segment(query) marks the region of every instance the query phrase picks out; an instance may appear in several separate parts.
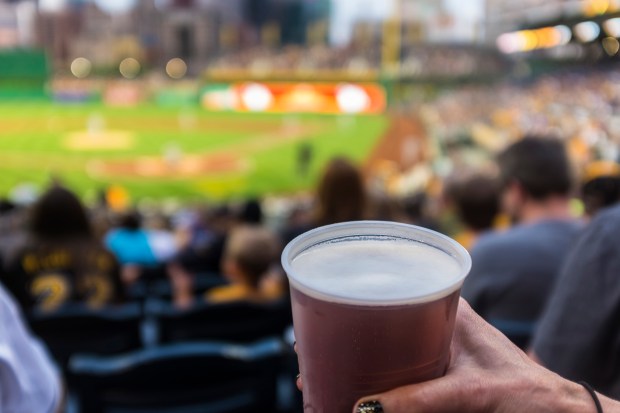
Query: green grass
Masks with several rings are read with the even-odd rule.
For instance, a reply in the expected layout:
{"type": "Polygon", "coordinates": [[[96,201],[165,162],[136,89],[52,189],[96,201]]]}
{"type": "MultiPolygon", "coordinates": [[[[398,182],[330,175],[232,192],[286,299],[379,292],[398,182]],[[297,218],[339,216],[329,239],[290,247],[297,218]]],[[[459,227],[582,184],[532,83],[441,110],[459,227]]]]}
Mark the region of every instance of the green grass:
{"type": "Polygon", "coordinates": [[[126,188],[135,201],[143,198],[218,199],[291,192],[312,187],[325,162],[337,155],[345,155],[357,161],[364,161],[388,124],[386,118],[381,116],[344,117],[313,115],[285,115],[210,113],[198,107],[164,108],[152,105],[135,108],[109,108],[98,104],[78,105],[58,105],[50,103],[0,103],[0,196],[6,196],[15,185],[28,182],[42,187],[49,182],[52,175],[57,177],[84,196],[92,195],[96,190],[115,184],[126,188]],[[166,148],[174,145],[185,155],[233,154],[243,160],[247,168],[242,171],[206,172],[193,176],[179,176],[172,172],[163,177],[128,174],[111,176],[104,173],[89,173],[87,166],[95,161],[132,161],[140,157],[161,158],[166,148]],[[74,150],[67,147],[65,141],[71,133],[88,130],[89,121],[93,130],[130,132],[133,138],[132,146],[123,149],[74,150]],[[312,141],[314,156],[308,176],[300,177],[296,169],[296,152],[302,140],[312,141]]]}

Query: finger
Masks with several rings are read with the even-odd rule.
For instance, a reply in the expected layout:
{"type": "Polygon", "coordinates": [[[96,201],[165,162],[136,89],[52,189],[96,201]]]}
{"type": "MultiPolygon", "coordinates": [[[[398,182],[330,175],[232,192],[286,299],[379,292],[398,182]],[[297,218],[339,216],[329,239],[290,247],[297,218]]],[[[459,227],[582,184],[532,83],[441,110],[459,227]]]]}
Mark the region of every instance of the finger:
{"type": "Polygon", "coordinates": [[[477,396],[477,392],[481,391],[478,380],[474,379],[467,380],[463,377],[459,380],[444,378],[402,387],[380,394],[363,398],[356,404],[353,413],[463,413],[480,411],[474,404],[483,398],[477,396]]]}
{"type": "MultiPolygon", "coordinates": [[[[301,377],[301,373],[299,373],[296,377],[296,384],[297,388],[301,391],[303,391],[303,387],[301,377]]],[[[295,353],[297,353],[297,343],[298,342],[294,341],[293,346],[295,353]]]]}

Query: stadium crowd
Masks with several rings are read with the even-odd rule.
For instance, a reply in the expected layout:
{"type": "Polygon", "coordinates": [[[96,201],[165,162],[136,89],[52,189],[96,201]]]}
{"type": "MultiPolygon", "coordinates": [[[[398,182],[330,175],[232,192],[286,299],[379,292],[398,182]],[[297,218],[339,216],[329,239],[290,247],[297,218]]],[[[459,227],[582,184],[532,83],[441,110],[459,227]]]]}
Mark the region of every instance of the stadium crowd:
{"type": "MultiPolygon", "coordinates": [[[[352,43],[346,47],[336,48],[323,45],[305,46],[290,45],[282,48],[273,48],[261,46],[223,55],[209,64],[209,69],[226,71],[233,70],[247,70],[260,73],[304,72],[325,70],[346,71],[353,73],[377,72],[382,67],[382,50],[378,44],[359,44],[352,43]]],[[[432,78],[436,77],[443,78],[478,75],[497,75],[507,66],[499,55],[492,52],[459,46],[430,47],[423,45],[413,45],[404,48],[399,71],[402,76],[409,77],[432,78]]]]}
{"type": "Polygon", "coordinates": [[[237,69],[264,70],[268,71],[275,70],[313,70],[317,69],[330,70],[367,70],[376,69],[380,60],[380,51],[376,48],[360,51],[356,51],[350,47],[338,49],[320,45],[305,47],[290,45],[282,48],[257,47],[222,56],[211,64],[210,69],[222,69],[226,70],[237,69]]]}
{"type": "MultiPolygon", "coordinates": [[[[180,209],[169,215],[135,210],[115,211],[104,202],[87,209],[71,190],[56,181],[33,204],[21,205],[5,200],[0,203],[0,381],[0,411],[53,412],[62,402],[62,387],[43,349],[24,326],[22,319],[45,341],[69,391],[83,411],[93,412],[93,383],[83,379],[78,354],[93,352],[110,357],[129,352],[152,351],[214,339],[247,344],[275,337],[279,342],[290,335],[291,320],[286,278],[278,262],[283,246],[297,235],[321,225],[363,219],[391,220],[426,226],[452,235],[470,250],[474,264],[461,293],[478,314],[530,355],[531,360],[462,304],[455,339],[457,364],[463,356],[470,364],[468,370],[451,369],[445,379],[366,398],[357,411],[394,413],[416,411],[416,403],[425,403],[426,411],[544,411],[537,402],[553,406],[569,398],[532,398],[530,409],[519,405],[505,393],[515,388],[561,390],[577,400],[571,408],[558,404],[556,411],[584,411],[582,394],[539,364],[570,380],[586,380],[599,393],[620,399],[620,369],[617,358],[620,333],[617,324],[620,287],[617,277],[620,254],[614,238],[620,218],[620,167],[616,164],[620,139],[620,91],[613,71],[585,75],[577,73],[545,78],[526,85],[504,85],[492,90],[475,86],[441,96],[435,103],[420,109],[430,136],[445,142],[466,134],[486,150],[497,152],[495,167],[469,171],[457,170],[434,186],[402,198],[392,198],[371,189],[360,166],[344,158],[335,158],[326,166],[312,196],[302,202],[289,201],[287,210],[274,217],[261,200],[180,209]],[[97,346],[91,342],[98,333],[119,334],[118,341],[97,346]],[[438,397],[443,382],[458,399],[457,408],[440,404],[457,402],[438,397]],[[139,307],[130,334],[126,314],[133,303],[139,307]],[[480,374],[474,383],[482,393],[467,394],[471,373],[480,374]],[[585,214],[575,214],[575,197],[585,204],[585,214]],[[572,164],[583,170],[577,179],[572,164]],[[411,395],[424,394],[429,399],[416,399],[411,395]]],[[[274,384],[272,395],[257,411],[299,412],[297,396],[277,397],[274,384]]],[[[296,367],[288,344],[276,363],[275,376],[295,378],[296,367]]],[[[609,411],[620,411],[613,401],[600,396],[609,411]]],[[[203,385],[202,379],[183,370],[194,385],[203,385]]]]}
{"type": "Polygon", "coordinates": [[[528,134],[540,134],[557,136],[567,141],[573,155],[584,155],[585,148],[594,148],[594,155],[599,158],[616,161],[618,156],[617,145],[620,140],[620,89],[618,81],[619,73],[611,69],[585,70],[572,71],[540,77],[521,82],[508,82],[486,86],[469,86],[446,92],[420,110],[426,125],[432,135],[446,141],[456,140],[463,136],[472,136],[478,144],[494,150],[521,136],[528,134]]]}

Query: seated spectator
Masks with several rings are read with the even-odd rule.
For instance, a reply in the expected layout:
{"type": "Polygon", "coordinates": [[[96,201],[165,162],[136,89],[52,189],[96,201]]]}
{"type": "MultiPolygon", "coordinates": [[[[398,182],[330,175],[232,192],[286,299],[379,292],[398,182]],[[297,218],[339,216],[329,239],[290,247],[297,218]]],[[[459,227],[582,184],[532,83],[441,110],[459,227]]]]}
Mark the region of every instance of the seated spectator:
{"type": "Polygon", "coordinates": [[[369,217],[369,197],[367,193],[361,172],[357,166],[347,159],[339,157],[331,160],[323,174],[316,190],[316,205],[311,220],[298,226],[285,229],[283,239],[286,243],[302,233],[319,226],[348,221],[362,220],[369,217]]]}
{"type": "Polygon", "coordinates": [[[105,238],[105,243],[107,247],[117,258],[122,265],[154,266],[158,264],[159,260],[155,252],[148,234],[142,227],[141,216],[137,211],[131,211],[121,217],[118,227],[109,231],[105,238]]]}
{"type": "Polygon", "coordinates": [[[502,186],[502,205],[504,210],[518,225],[506,231],[486,234],[479,239],[472,251],[472,269],[463,286],[462,294],[479,314],[502,330],[497,322],[508,322],[512,325],[532,326],[519,334],[522,341],[516,344],[526,346],[533,326],[538,320],[551,292],[563,261],[573,241],[580,231],[581,225],[572,218],[569,205],[572,182],[570,166],[564,147],[560,141],[534,137],[527,137],[510,146],[499,155],[500,179],[502,186]]]}
{"type": "Polygon", "coordinates": [[[229,206],[223,205],[207,211],[200,214],[198,221],[188,229],[186,245],[183,246],[175,257],[171,261],[170,267],[175,268],[179,267],[188,272],[193,273],[200,273],[221,274],[223,270],[221,265],[224,248],[228,234],[234,223],[233,214],[229,206]]]}
{"type": "Polygon", "coordinates": [[[499,187],[497,180],[491,176],[480,173],[466,173],[461,176],[452,179],[447,182],[446,195],[448,202],[452,203],[458,217],[464,226],[464,230],[456,235],[455,239],[465,247],[470,250],[480,235],[484,232],[493,229],[495,222],[500,210],[499,187]]]}
{"type": "Polygon", "coordinates": [[[0,412],[13,413],[24,412],[53,413],[57,412],[62,398],[62,388],[60,378],[40,343],[30,335],[22,321],[22,316],[14,302],[0,284],[0,412]]]}
{"type": "Polygon", "coordinates": [[[99,307],[122,300],[122,286],[120,281],[119,266],[113,255],[108,252],[94,236],[85,210],[75,195],[61,186],[54,186],[45,193],[34,206],[30,222],[28,238],[24,246],[7,260],[2,281],[26,310],[36,309],[52,310],[68,302],[82,302],[93,307],[99,307]]]}
{"type": "Polygon", "coordinates": [[[161,213],[153,214],[145,220],[144,228],[145,228],[151,248],[158,262],[167,262],[176,255],[178,248],[177,241],[174,234],[171,220],[165,215],[161,213]]]}
{"type": "Polygon", "coordinates": [[[591,163],[587,166],[581,191],[585,209],[585,215],[590,218],[597,214],[600,210],[611,206],[617,203],[620,199],[620,165],[614,162],[608,161],[599,161],[591,163]]]}
{"type": "MultiPolygon", "coordinates": [[[[214,288],[206,292],[205,299],[210,302],[221,302],[245,300],[261,302],[277,299],[283,296],[284,291],[278,275],[269,272],[277,261],[280,249],[279,244],[274,235],[265,228],[253,226],[243,226],[234,229],[228,238],[225,248],[222,266],[224,271],[224,275],[231,284],[214,288]]],[[[188,307],[194,299],[191,274],[179,267],[174,267],[169,271],[172,279],[175,303],[180,307],[188,307]]]]}
{"type": "Polygon", "coordinates": [[[403,222],[423,227],[441,232],[439,222],[428,213],[430,202],[429,196],[427,193],[420,191],[407,196],[402,201],[402,208],[404,215],[403,222]]]}
{"type": "Polygon", "coordinates": [[[258,198],[251,198],[243,203],[238,214],[238,221],[245,224],[252,225],[261,225],[263,221],[263,213],[261,203],[258,198]]]}

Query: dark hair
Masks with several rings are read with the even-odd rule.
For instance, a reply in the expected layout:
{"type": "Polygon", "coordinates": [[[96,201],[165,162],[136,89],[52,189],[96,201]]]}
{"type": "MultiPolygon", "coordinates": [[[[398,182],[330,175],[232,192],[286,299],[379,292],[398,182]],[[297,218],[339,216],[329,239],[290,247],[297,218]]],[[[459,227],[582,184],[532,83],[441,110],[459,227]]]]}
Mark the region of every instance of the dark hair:
{"type": "Polygon", "coordinates": [[[92,229],[86,211],[77,197],[69,190],[61,186],[53,186],[44,193],[34,205],[31,216],[30,229],[33,235],[41,239],[47,240],[77,238],[83,237],[92,238],[92,229]]]}
{"type": "Polygon", "coordinates": [[[364,218],[367,206],[367,197],[362,176],[358,168],[348,160],[344,158],[334,158],[328,165],[319,184],[317,192],[318,209],[316,217],[319,225],[323,225],[347,221],[359,220],[364,218]]]}
{"type": "Polygon", "coordinates": [[[261,224],[263,219],[262,207],[259,200],[254,198],[246,201],[243,205],[239,214],[239,218],[241,222],[248,224],[261,224]]]}
{"type": "Polygon", "coordinates": [[[573,181],[569,161],[564,146],[559,140],[545,137],[526,136],[503,151],[497,158],[500,170],[500,178],[502,186],[506,186],[515,181],[519,183],[529,196],[537,200],[542,200],[552,195],[568,195],[572,188],[573,181]]]}
{"type": "Polygon", "coordinates": [[[500,196],[499,185],[496,179],[490,176],[479,174],[474,174],[459,180],[458,179],[449,184],[446,191],[448,197],[454,204],[457,213],[462,222],[468,227],[476,231],[488,229],[492,227],[495,219],[500,210],[500,196]]]}
{"type": "Polygon", "coordinates": [[[11,212],[16,209],[16,205],[12,202],[10,200],[4,199],[0,199],[0,215],[11,212]]]}
{"type": "Polygon", "coordinates": [[[119,227],[134,231],[138,230],[141,226],[142,221],[141,216],[137,211],[133,210],[122,215],[119,222],[119,227]]]}
{"type": "Polygon", "coordinates": [[[425,218],[425,214],[424,210],[428,201],[428,197],[426,193],[422,192],[418,192],[406,196],[402,201],[404,213],[408,216],[407,217],[415,222],[417,222],[425,218]]]}
{"type": "Polygon", "coordinates": [[[582,196],[586,212],[588,215],[592,216],[602,209],[613,205],[620,201],[620,177],[610,176],[603,176],[591,180],[585,183],[582,187],[582,196]]]}

